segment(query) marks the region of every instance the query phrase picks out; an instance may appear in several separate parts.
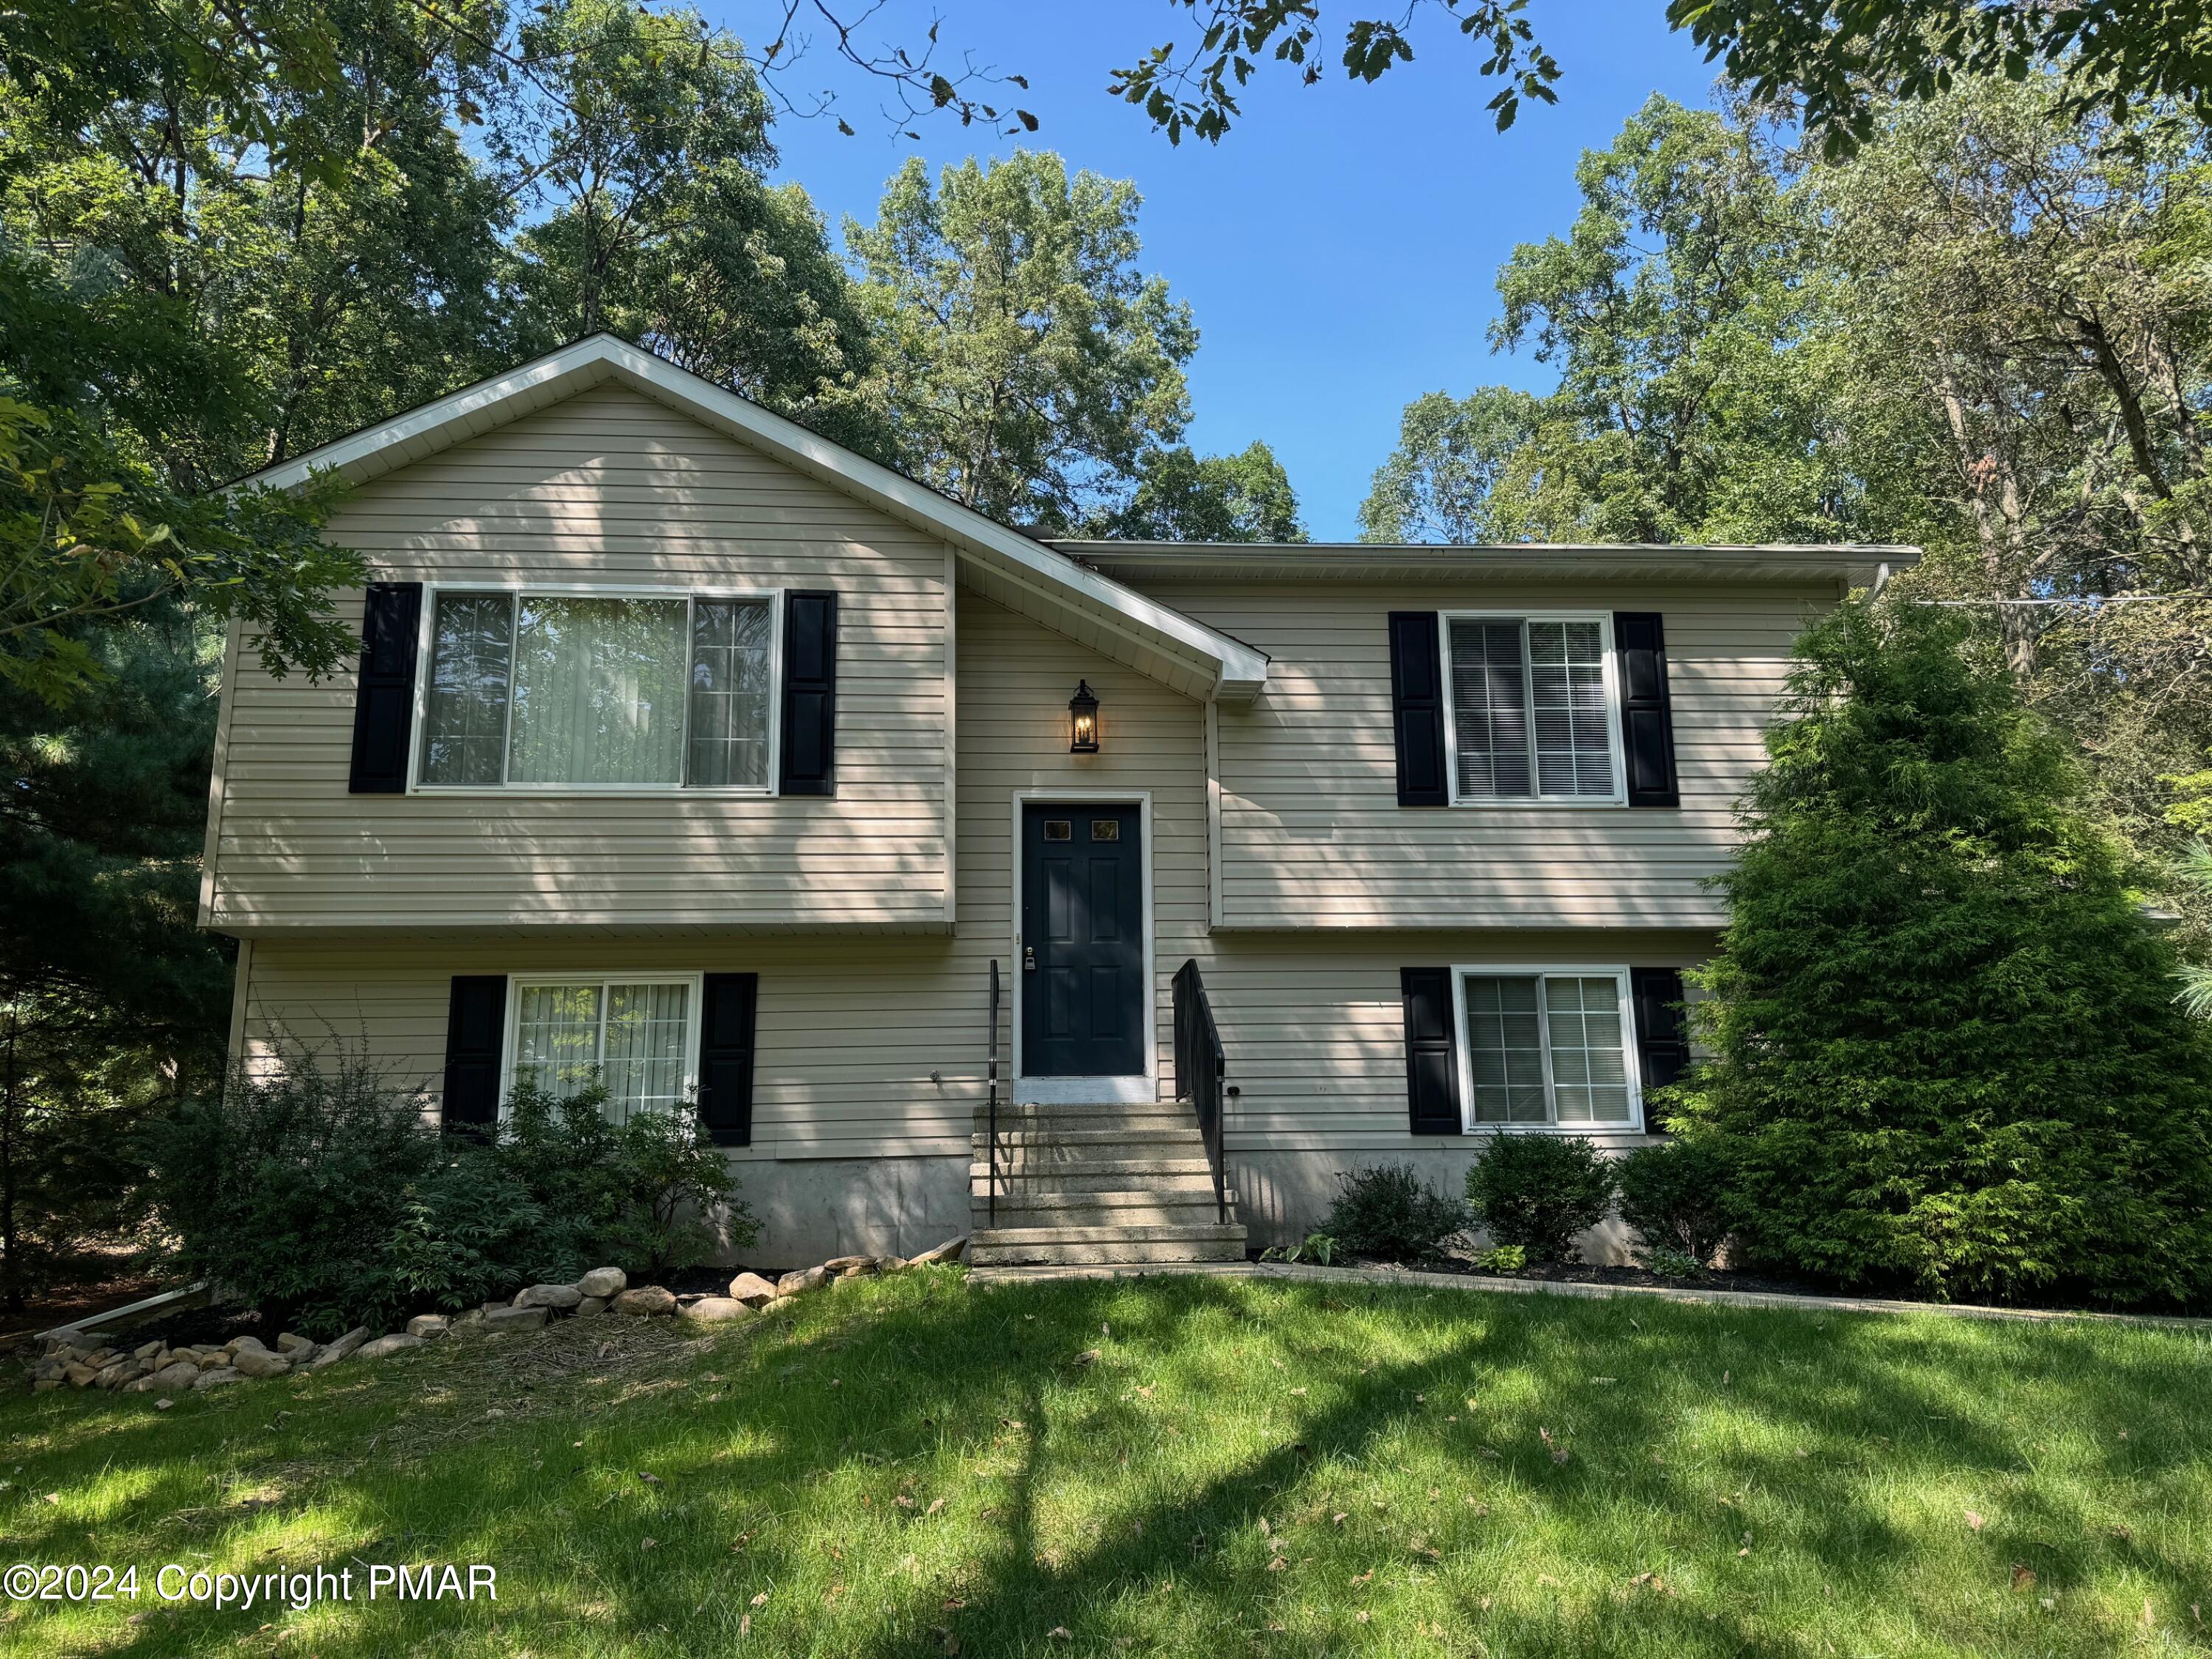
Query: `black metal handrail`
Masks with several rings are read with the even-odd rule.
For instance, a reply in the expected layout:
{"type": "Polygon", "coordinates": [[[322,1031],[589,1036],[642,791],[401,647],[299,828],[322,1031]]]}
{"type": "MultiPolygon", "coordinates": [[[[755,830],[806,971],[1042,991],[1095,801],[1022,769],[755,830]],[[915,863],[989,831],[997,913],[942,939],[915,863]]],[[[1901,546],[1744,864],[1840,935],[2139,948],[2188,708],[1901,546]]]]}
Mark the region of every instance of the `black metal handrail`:
{"type": "Polygon", "coordinates": [[[988,1165],[987,1208],[989,1224],[995,1227],[995,1205],[999,1184],[999,1132],[998,1127],[999,1079],[998,1041],[1001,999],[1000,975],[995,957],[989,963],[989,1003],[988,1049],[988,1107],[987,1153],[988,1165]]]}
{"type": "Polygon", "coordinates": [[[1173,1007],[1176,1099],[1192,1103],[1208,1158],[1219,1222],[1226,1223],[1226,1188],[1223,1141],[1223,1106],[1225,1082],[1225,1055],[1195,959],[1186,962],[1173,980],[1173,1007]]]}

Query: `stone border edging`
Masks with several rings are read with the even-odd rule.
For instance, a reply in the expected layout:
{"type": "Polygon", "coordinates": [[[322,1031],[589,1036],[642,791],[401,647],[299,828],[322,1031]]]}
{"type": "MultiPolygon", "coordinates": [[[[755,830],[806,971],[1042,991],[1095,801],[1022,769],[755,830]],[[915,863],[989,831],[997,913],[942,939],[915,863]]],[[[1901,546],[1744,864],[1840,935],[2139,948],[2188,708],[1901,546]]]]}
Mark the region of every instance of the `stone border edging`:
{"type": "Polygon", "coordinates": [[[1354,1285],[1606,1298],[1639,1297],[1729,1307],[1879,1314],[1929,1314],[1953,1317],[2043,1323],[2073,1322],[2118,1324],[2195,1332],[2212,1331],[2212,1319],[2173,1316],[2008,1308],[1974,1304],[1943,1304],[1881,1298],[1648,1285],[1607,1285],[1445,1273],[1396,1268],[1326,1267],[1309,1264],[1250,1261],[1240,1263],[1170,1263],[1060,1267],[971,1267],[968,1278],[981,1287],[1006,1283],[1193,1273],[1354,1285]]]}

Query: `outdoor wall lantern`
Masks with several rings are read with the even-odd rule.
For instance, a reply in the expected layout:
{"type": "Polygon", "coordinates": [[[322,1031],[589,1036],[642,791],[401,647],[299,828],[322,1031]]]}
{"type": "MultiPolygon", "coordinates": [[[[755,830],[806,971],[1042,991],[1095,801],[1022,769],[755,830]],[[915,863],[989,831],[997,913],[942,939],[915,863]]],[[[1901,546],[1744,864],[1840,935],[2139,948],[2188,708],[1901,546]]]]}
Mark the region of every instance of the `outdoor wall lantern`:
{"type": "Polygon", "coordinates": [[[1098,727],[1098,700],[1087,685],[1087,681],[1080,681],[1068,705],[1070,715],[1070,752],[1075,754],[1094,754],[1099,752],[1098,727]]]}

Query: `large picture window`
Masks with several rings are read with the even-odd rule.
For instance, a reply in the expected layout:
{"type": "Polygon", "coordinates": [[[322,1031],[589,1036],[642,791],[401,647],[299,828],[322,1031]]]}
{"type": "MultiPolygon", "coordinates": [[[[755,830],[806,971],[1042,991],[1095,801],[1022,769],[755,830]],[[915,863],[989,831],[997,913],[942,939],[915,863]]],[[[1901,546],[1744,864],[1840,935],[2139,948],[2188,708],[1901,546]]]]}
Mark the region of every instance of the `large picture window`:
{"type": "Polygon", "coordinates": [[[432,611],[418,781],[424,787],[614,788],[702,787],[766,792],[773,775],[775,649],[774,600],[760,598],[439,591],[432,611]]]}
{"type": "Polygon", "coordinates": [[[1460,969],[1462,1079],[1467,1129],[1515,1127],[1630,1129],[1641,1126],[1641,1110],[1628,974],[1621,969],[1460,969]]]}
{"type": "Polygon", "coordinates": [[[509,1040],[507,1076],[516,1082],[526,1075],[560,1101],[572,1100],[599,1077],[609,1091],[605,1113],[619,1124],[638,1111],[676,1109],[686,1103],[696,1086],[696,983],[691,977],[605,979],[516,980],[513,987],[514,1023],[509,1040]]]}
{"type": "Polygon", "coordinates": [[[1525,616],[1448,615],[1443,618],[1449,688],[1447,728],[1455,803],[1522,799],[1617,801],[1623,798],[1616,732],[1619,725],[1609,617],[1547,614],[1525,616]]]}

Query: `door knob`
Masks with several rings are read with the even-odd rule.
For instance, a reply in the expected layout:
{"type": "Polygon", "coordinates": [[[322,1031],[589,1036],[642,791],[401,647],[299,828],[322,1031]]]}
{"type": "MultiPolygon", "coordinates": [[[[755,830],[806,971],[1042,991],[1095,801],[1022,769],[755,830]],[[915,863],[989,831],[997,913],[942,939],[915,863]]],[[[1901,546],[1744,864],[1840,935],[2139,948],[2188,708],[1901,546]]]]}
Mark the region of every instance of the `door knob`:
{"type": "Polygon", "coordinates": [[[1034,972],[1037,967],[1033,946],[1024,945],[1023,951],[1023,965],[1024,972],[1034,972]]]}

